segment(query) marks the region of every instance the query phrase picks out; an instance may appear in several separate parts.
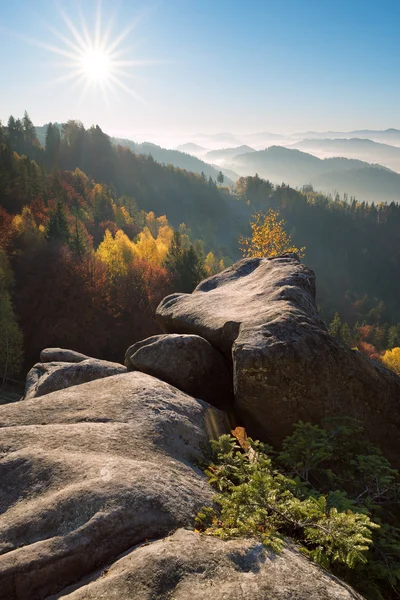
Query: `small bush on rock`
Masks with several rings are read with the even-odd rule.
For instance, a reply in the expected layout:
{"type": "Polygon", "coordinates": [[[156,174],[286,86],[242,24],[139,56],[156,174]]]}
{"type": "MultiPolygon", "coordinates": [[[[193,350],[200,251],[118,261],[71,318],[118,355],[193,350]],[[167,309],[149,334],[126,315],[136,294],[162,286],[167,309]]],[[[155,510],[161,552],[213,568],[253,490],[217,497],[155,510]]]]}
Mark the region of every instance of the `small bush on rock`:
{"type": "Polygon", "coordinates": [[[282,551],[286,538],[292,538],[299,546],[301,552],[358,588],[367,598],[385,600],[399,597],[400,569],[400,530],[397,526],[399,514],[400,484],[399,474],[373,445],[365,439],[362,427],[355,421],[349,419],[328,421],[324,428],[300,422],[295,426],[293,435],[285,440],[279,453],[263,443],[247,439],[238,441],[236,437],[224,435],[212,443],[212,458],[206,472],[210,483],[218,492],[215,498],[215,508],[204,508],[197,517],[198,528],[208,534],[218,536],[223,539],[240,536],[256,537],[276,552],[282,551]]]}

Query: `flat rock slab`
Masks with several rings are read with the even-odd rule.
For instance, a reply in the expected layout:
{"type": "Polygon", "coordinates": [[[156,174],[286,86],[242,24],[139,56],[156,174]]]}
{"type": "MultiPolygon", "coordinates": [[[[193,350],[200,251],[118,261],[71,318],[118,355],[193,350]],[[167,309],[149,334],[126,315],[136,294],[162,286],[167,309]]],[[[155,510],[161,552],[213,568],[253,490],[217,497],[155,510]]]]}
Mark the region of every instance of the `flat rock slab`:
{"type": "Polygon", "coordinates": [[[210,437],[216,437],[225,431],[223,413],[161,381],[143,373],[133,372],[83,384],[20,403],[0,407],[0,600],[42,600],[115,558],[135,544],[157,537],[162,537],[178,527],[190,524],[200,508],[211,501],[213,492],[204,475],[194,464],[202,457],[202,449],[210,437]]]}
{"type": "Polygon", "coordinates": [[[154,376],[173,385],[191,395],[202,399],[218,407],[229,407],[233,402],[232,368],[228,361],[205,339],[197,335],[169,334],[150,337],[133,345],[127,350],[125,363],[128,369],[136,369],[154,376]]]}
{"type": "Polygon", "coordinates": [[[294,254],[270,259],[244,259],[222,272],[202,282],[192,294],[176,294],[166,297],[157,308],[157,318],[166,333],[192,333],[202,336],[233,361],[235,404],[250,435],[278,446],[293,430],[293,424],[300,420],[321,423],[326,417],[349,416],[360,420],[372,441],[380,446],[396,467],[400,467],[400,378],[390,371],[366,358],[329,335],[318,314],[315,302],[315,277],[313,272],[301,263],[294,254]]]}
{"type": "Polygon", "coordinates": [[[24,400],[45,395],[49,393],[91,381],[127,372],[126,367],[120,364],[92,358],[84,358],[84,360],[72,362],[52,362],[38,363],[27,373],[24,400]]]}
{"type": "Polygon", "coordinates": [[[293,547],[289,547],[277,556],[255,541],[242,539],[225,542],[217,538],[207,537],[191,531],[180,529],[174,535],[135,549],[109,567],[106,571],[98,574],[94,581],[81,585],[74,591],[65,590],[60,598],[67,600],[98,600],[102,598],[109,600],[171,600],[277,600],[362,600],[362,596],[345,584],[307,560],[293,547]]]}

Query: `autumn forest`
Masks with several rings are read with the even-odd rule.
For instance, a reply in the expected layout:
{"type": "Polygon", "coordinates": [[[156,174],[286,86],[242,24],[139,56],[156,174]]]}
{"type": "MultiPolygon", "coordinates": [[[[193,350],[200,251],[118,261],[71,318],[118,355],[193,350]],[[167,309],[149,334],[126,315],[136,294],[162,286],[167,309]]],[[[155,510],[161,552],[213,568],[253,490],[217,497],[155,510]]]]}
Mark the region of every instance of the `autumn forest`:
{"type": "Polygon", "coordinates": [[[234,186],[224,186],[222,181],[156,162],[152,156],[141,155],[124,146],[117,145],[96,125],[87,130],[78,121],[69,121],[61,127],[51,123],[47,125],[44,147],[39,143],[33,123],[26,112],[22,119],[11,117],[0,129],[0,337],[8,342],[0,349],[0,373],[3,378],[17,378],[36,361],[42,348],[56,346],[71,348],[92,356],[121,362],[126,348],[135,341],[160,331],[154,317],[155,307],[163,297],[172,292],[191,292],[199,281],[218,272],[242,256],[239,237],[251,235],[250,222],[255,213],[273,211],[283,220],[286,234],[298,248],[304,248],[306,264],[315,270],[318,282],[317,299],[321,314],[333,335],[374,359],[383,360],[386,351],[400,346],[400,281],[394,277],[400,266],[400,206],[395,203],[365,203],[360,199],[319,194],[310,185],[296,190],[284,184],[274,185],[257,175],[240,178],[234,186]]]}

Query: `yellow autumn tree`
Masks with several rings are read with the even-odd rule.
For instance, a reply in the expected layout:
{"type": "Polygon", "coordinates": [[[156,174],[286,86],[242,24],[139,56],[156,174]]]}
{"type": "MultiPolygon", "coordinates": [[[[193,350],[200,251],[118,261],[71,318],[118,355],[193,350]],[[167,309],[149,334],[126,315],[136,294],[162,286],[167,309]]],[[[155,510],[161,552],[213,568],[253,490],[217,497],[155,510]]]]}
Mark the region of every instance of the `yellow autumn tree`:
{"type": "Polygon", "coordinates": [[[387,367],[392,370],[400,376],[400,347],[396,347],[391,350],[387,350],[381,359],[383,364],[387,367]]]}
{"type": "Polygon", "coordinates": [[[218,260],[212,252],[209,252],[206,257],[204,261],[204,267],[208,276],[214,275],[222,271],[225,267],[223,259],[218,260]]]}
{"type": "Polygon", "coordinates": [[[269,208],[268,213],[259,212],[255,214],[250,224],[253,233],[249,239],[242,236],[239,240],[240,247],[245,257],[272,257],[287,253],[295,253],[302,259],[305,254],[305,247],[297,248],[293,243],[290,236],[286,233],[285,228],[286,223],[284,219],[280,219],[279,212],[269,208]]]}
{"type": "Polygon", "coordinates": [[[173,229],[168,223],[167,219],[164,215],[155,219],[154,212],[149,212],[146,217],[146,221],[147,225],[139,235],[135,246],[135,250],[138,257],[146,260],[157,266],[161,266],[166,258],[173,236],[173,229]]]}
{"type": "Polygon", "coordinates": [[[158,253],[156,240],[154,238],[148,227],[145,227],[138,237],[138,240],[135,245],[135,251],[138,257],[154,264],[158,264],[158,253]]]}
{"type": "Polygon", "coordinates": [[[126,208],[123,206],[118,206],[117,204],[113,203],[112,204],[114,215],[115,221],[118,228],[122,228],[126,225],[131,224],[133,223],[133,219],[130,215],[126,208]]]}
{"type": "Polygon", "coordinates": [[[45,240],[44,228],[41,226],[37,226],[36,222],[31,210],[28,206],[24,206],[20,214],[18,214],[13,218],[13,222],[12,224],[17,236],[20,245],[31,249],[39,247],[45,240]]]}
{"type": "Polygon", "coordinates": [[[103,241],[99,246],[96,252],[98,258],[107,265],[110,275],[112,276],[125,275],[128,271],[128,267],[136,255],[136,250],[135,245],[122,230],[118,230],[113,238],[111,233],[107,228],[103,241]]]}

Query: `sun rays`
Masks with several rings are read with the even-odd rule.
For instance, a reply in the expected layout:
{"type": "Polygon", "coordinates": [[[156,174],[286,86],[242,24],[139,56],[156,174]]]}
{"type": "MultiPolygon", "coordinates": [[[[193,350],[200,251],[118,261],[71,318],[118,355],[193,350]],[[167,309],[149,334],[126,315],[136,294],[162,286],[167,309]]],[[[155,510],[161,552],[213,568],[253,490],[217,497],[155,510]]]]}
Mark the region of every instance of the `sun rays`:
{"type": "Polygon", "coordinates": [[[116,15],[107,20],[107,26],[103,25],[102,5],[100,0],[97,4],[97,9],[89,22],[80,5],[73,19],[67,14],[61,5],[57,4],[57,9],[62,19],[65,29],[57,28],[44,21],[43,24],[55,39],[50,43],[37,39],[18,36],[26,42],[40,47],[46,50],[49,56],[53,55],[61,58],[51,63],[58,68],[60,75],[51,81],[51,85],[67,81],[70,83],[70,89],[80,89],[80,95],[77,99],[78,103],[83,100],[89,91],[97,88],[103,100],[109,107],[109,94],[116,96],[117,92],[128,94],[138,101],[144,103],[138,91],[128,84],[130,80],[138,78],[136,68],[161,62],[137,59],[131,60],[132,53],[136,47],[132,45],[132,38],[137,43],[136,35],[134,31],[141,19],[140,14],[120,32],[116,33],[116,15]]]}

